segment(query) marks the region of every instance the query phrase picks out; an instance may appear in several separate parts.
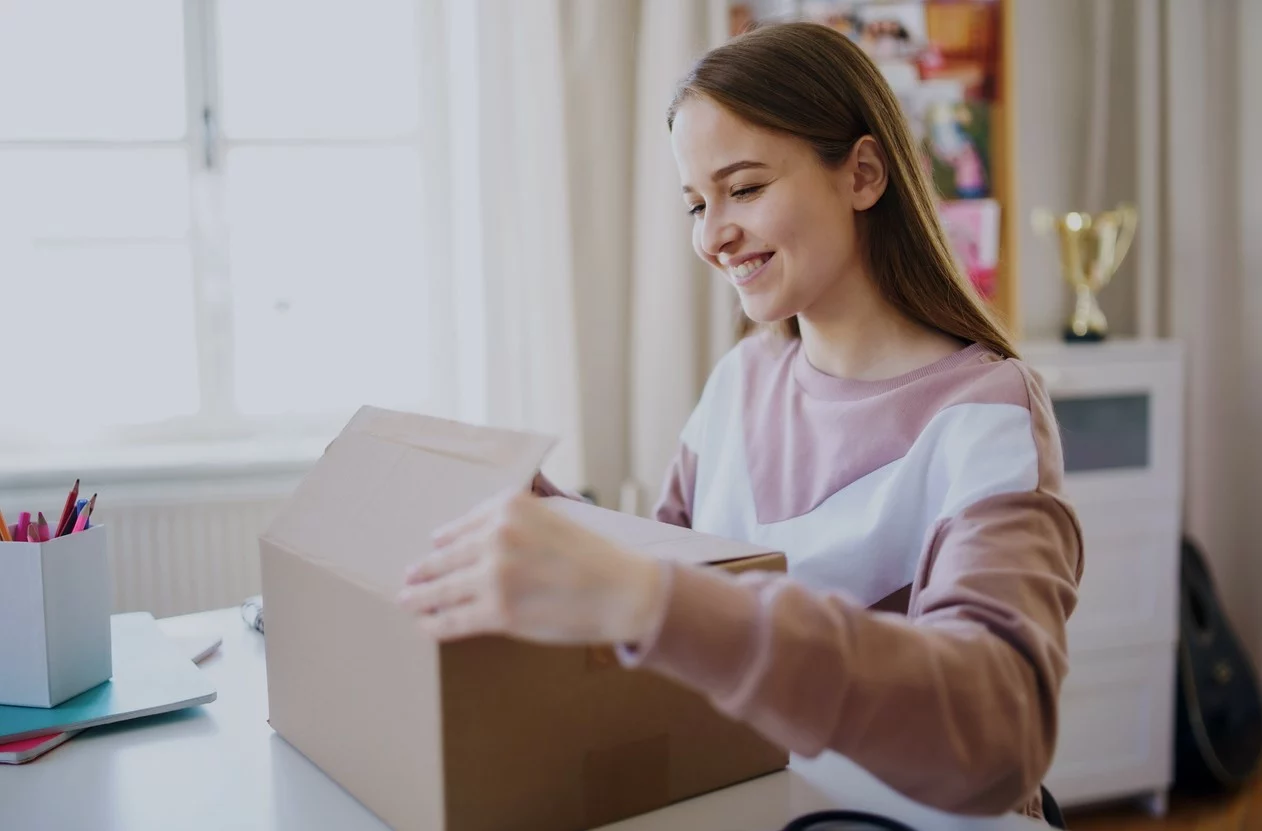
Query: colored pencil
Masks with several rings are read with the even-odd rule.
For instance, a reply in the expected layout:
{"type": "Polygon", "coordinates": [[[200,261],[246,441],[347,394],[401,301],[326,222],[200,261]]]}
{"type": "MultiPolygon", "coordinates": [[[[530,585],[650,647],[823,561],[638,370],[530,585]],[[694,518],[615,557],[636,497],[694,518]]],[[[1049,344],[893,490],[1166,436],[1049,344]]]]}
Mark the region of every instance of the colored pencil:
{"type": "Polygon", "coordinates": [[[73,486],[68,495],[60,518],[56,530],[56,536],[60,536],[68,532],[74,507],[77,499],[80,486],[80,480],[76,479],[73,486]]]}
{"type": "Polygon", "coordinates": [[[76,533],[85,530],[95,501],[96,495],[94,494],[91,500],[89,500],[82,510],[78,514],[72,533],[76,533]]]}

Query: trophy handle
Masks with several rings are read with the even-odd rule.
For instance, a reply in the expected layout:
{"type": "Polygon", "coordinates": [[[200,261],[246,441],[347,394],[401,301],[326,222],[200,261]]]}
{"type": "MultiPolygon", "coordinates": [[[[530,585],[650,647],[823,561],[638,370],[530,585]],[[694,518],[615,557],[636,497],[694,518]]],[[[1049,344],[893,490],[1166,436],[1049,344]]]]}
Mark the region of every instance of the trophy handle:
{"type": "Polygon", "coordinates": [[[1121,217],[1121,226],[1119,236],[1115,244],[1115,249],[1113,265],[1114,270],[1124,260],[1137,229],[1138,211],[1133,205],[1126,203],[1118,206],[1118,212],[1121,217]]]}

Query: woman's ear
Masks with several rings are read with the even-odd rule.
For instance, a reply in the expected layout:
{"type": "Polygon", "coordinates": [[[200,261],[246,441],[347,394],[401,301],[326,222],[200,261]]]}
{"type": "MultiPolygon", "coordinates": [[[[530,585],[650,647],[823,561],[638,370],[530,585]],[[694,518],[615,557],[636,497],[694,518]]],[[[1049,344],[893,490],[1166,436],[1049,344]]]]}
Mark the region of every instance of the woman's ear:
{"type": "Polygon", "coordinates": [[[851,152],[852,182],[852,196],[854,209],[858,211],[868,210],[876,203],[885,191],[888,180],[888,170],[885,154],[878,142],[871,135],[865,135],[857,141],[851,152]]]}

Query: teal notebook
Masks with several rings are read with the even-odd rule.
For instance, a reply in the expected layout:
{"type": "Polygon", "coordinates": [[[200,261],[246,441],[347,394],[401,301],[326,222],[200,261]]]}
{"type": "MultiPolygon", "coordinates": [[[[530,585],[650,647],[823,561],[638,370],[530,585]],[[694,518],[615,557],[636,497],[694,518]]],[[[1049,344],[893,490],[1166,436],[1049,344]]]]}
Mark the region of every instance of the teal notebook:
{"type": "Polygon", "coordinates": [[[205,674],[183,653],[178,645],[163,634],[150,613],[113,614],[111,621],[113,675],[111,679],[53,708],[0,706],[0,743],[61,731],[74,730],[181,709],[210,702],[216,698],[216,691],[205,674]]]}

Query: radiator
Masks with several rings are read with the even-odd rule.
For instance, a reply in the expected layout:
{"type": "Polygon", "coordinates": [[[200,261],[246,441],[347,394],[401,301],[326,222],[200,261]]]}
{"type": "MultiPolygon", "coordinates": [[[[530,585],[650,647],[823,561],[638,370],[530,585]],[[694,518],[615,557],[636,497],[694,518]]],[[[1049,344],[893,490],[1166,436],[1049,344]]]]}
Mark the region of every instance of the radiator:
{"type": "MultiPolygon", "coordinates": [[[[239,605],[246,597],[260,592],[258,537],[300,481],[300,470],[256,472],[218,470],[162,475],[131,474],[125,480],[83,472],[81,497],[100,491],[92,524],[106,526],[114,583],[115,612],[144,611],[163,617],[239,605]]],[[[0,501],[7,515],[17,509],[40,510],[54,523],[63,506],[66,492],[41,484],[37,487],[0,487],[0,501]]]]}
{"type": "Polygon", "coordinates": [[[196,504],[136,504],[102,512],[101,522],[106,524],[113,566],[116,611],[150,611],[156,618],[241,604],[245,598],[260,591],[257,538],[282,503],[279,499],[258,499],[196,504]]]}

